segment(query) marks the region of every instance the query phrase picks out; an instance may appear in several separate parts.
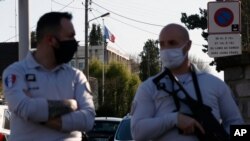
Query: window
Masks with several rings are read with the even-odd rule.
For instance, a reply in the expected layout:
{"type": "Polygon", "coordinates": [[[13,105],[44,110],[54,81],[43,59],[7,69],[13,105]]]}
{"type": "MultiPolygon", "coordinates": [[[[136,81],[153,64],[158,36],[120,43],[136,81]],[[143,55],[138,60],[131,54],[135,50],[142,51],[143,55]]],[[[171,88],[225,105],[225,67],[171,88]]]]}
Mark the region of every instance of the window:
{"type": "Polygon", "coordinates": [[[133,140],[131,135],[130,126],[130,118],[126,118],[128,119],[123,119],[120,124],[118,129],[117,130],[115,137],[116,140],[133,140]]]}
{"type": "Polygon", "coordinates": [[[79,65],[79,69],[83,69],[83,64],[84,66],[83,62],[80,62],[79,65]]]}
{"type": "Polygon", "coordinates": [[[70,64],[72,67],[75,67],[75,61],[73,59],[70,64]]]}

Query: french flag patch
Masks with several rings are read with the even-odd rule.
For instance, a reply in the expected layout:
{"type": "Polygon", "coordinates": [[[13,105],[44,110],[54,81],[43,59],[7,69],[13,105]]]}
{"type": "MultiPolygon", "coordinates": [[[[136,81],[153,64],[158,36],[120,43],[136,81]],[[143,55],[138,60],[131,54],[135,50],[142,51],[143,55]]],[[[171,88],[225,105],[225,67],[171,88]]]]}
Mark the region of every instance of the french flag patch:
{"type": "Polygon", "coordinates": [[[8,75],[5,79],[5,86],[8,88],[10,88],[15,84],[16,80],[16,75],[12,74],[8,75]]]}

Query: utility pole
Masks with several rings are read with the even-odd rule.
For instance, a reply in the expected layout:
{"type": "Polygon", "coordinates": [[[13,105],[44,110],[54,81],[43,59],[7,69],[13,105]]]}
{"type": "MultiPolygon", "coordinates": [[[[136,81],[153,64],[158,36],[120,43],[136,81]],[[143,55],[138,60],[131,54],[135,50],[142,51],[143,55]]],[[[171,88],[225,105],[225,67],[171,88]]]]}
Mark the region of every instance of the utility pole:
{"type": "Polygon", "coordinates": [[[89,52],[88,47],[88,0],[85,0],[85,74],[88,81],[89,79],[89,58],[88,55],[89,57],[88,53],[89,54],[88,50],[89,52]]]}
{"type": "Polygon", "coordinates": [[[19,42],[17,40],[17,13],[16,0],[15,1],[15,42],[19,42]]]}
{"type": "MultiPolygon", "coordinates": [[[[106,44],[107,46],[105,34],[104,32],[103,36],[104,34],[103,39],[103,61],[102,76],[102,106],[104,104],[105,100],[105,93],[104,95],[105,91],[105,66],[106,62],[105,64],[106,60],[105,62],[106,58],[105,56],[106,44]]],[[[104,19],[102,19],[103,21],[103,31],[105,31],[105,28],[104,19]]]]}
{"type": "Polygon", "coordinates": [[[25,57],[28,52],[30,48],[29,31],[29,0],[18,0],[19,18],[19,53],[18,51],[19,56],[19,60],[21,60],[25,57]]]}

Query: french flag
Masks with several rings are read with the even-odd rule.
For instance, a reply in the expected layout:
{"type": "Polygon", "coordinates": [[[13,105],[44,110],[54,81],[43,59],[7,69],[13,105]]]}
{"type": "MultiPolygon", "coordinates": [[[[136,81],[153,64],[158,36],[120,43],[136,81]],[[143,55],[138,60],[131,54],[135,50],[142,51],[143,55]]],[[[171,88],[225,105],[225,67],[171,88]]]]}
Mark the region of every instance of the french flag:
{"type": "Polygon", "coordinates": [[[16,80],[16,75],[12,74],[8,75],[5,79],[5,84],[7,88],[10,88],[15,84],[16,80]]]}
{"type": "Polygon", "coordinates": [[[104,36],[105,40],[108,39],[113,43],[115,42],[115,36],[110,32],[106,26],[104,26],[104,36]]]}

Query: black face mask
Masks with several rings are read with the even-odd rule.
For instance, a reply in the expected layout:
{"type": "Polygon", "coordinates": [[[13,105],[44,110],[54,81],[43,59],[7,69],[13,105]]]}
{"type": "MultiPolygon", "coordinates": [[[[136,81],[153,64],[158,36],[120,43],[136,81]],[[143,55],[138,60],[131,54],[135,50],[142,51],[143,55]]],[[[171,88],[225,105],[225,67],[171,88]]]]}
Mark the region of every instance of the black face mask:
{"type": "Polygon", "coordinates": [[[54,48],[54,53],[57,64],[59,64],[68,63],[73,57],[75,52],[77,51],[78,43],[75,39],[71,40],[67,40],[61,41],[60,40],[56,38],[58,42],[59,46],[58,48],[54,48]]]}

